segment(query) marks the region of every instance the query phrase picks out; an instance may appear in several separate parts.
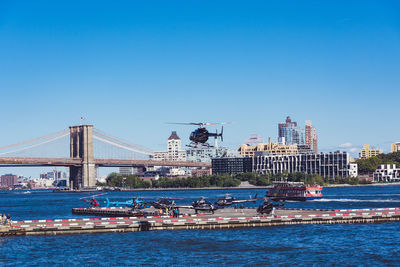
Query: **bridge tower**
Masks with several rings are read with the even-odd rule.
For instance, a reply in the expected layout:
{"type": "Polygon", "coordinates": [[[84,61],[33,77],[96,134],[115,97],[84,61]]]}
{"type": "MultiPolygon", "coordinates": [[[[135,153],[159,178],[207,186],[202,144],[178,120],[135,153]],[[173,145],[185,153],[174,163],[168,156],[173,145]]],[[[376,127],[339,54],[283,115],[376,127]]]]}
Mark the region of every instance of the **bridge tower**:
{"type": "Polygon", "coordinates": [[[78,189],[84,187],[90,187],[96,185],[96,173],[94,160],[93,147],[93,125],[81,125],[77,126],[70,126],[70,158],[81,159],[82,163],[80,166],[70,166],[70,182],[71,188],[78,189]]]}

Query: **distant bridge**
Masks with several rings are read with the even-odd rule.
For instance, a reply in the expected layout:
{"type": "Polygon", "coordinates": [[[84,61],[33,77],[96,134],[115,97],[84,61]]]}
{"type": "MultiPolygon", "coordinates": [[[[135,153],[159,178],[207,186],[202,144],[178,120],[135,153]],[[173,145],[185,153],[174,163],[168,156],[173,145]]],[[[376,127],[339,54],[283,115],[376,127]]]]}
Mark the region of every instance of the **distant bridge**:
{"type": "Polygon", "coordinates": [[[99,130],[93,128],[93,125],[69,126],[69,130],[65,130],[57,133],[37,138],[12,145],[1,147],[0,146],[0,167],[25,167],[48,166],[62,166],[69,167],[70,179],[70,183],[71,187],[78,189],[82,187],[90,187],[96,185],[96,167],[150,167],[154,166],[177,167],[210,168],[211,164],[207,163],[184,161],[165,161],[130,159],[95,158],[93,151],[93,141],[94,139],[118,148],[148,156],[152,155],[152,151],[143,147],[137,145],[133,145],[116,137],[112,137],[99,130]],[[2,157],[2,155],[7,155],[31,149],[52,142],[68,135],[70,140],[69,158],[59,157],[2,157]],[[21,148],[17,147],[24,146],[21,148]]]}

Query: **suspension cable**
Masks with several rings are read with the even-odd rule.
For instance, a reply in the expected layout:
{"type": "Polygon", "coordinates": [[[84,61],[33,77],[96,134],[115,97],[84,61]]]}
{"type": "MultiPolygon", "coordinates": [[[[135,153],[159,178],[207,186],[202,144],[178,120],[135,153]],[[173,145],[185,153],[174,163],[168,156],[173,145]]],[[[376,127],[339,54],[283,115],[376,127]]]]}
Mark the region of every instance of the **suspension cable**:
{"type": "Polygon", "coordinates": [[[109,141],[106,143],[112,144],[125,149],[136,152],[151,155],[149,154],[153,154],[153,151],[145,147],[139,145],[133,144],[128,143],[128,142],[116,137],[111,136],[97,129],[94,129],[94,137],[99,137],[96,139],[106,142],[105,140],[109,141]]]}
{"type": "Polygon", "coordinates": [[[132,147],[123,146],[123,145],[116,143],[113,142],[109,140],[107,140],[98,136],[94,135],[93,138],[98,140],[101,141],[105,142],[114,146],[116,146],[133,152],[145,154],[150,155],[154,154],[151,152],[147,152],[132,148],[132,147]]]}
{"type": "Polygon", "coordinates": [[[39,143],[26,147],[19,149],[11,151],[0,153],[0,155],[8,154],[22,151],[39,146],[56,140],[69,135],[69,132],[63,135],[57,136],[55,138],[39,143]]]}
{"type": "Polygon", "coordinates": [[[10,145],[4,146],[5,147],[0,147],[0,150],[7,149],[13,147],[36,142],[40,140],[46,139],[54,136],[66,134],[64,133],[69,132],[69,129],[66,129],[55,133],[40,137],[28,140],[18,143],[10,145]]]}

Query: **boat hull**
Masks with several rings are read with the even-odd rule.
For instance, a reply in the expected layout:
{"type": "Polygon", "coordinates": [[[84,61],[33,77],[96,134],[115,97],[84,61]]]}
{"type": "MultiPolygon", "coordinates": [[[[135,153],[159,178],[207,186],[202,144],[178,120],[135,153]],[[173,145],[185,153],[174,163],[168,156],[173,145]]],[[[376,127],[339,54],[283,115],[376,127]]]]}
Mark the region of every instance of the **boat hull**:
{"type": "Polygon", "coordinates": [[[322,199],[322,195],[321,197],[302,197],[284,196],[278,196],[280,197],[274,196],[266,196],[269,198],[274,201],[288,200],[291,201],[307,201],[319,199],[322,199]]]}

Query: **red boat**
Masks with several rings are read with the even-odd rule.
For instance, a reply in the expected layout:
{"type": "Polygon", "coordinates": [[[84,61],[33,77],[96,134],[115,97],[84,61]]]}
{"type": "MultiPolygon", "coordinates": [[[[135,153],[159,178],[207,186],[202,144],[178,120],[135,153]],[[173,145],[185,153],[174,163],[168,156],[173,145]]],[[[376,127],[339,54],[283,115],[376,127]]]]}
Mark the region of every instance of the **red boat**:
{"type": "Polygon", "coordinates": [[[272,200],[277,201],[282,200],[286,200],[303,201],[322,198],[322,186],[318,185],[306,185],[301,182],[273,182],[273,188],[267,191],[266,196],[272,200]]]}

